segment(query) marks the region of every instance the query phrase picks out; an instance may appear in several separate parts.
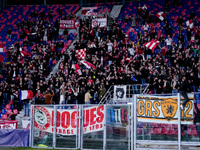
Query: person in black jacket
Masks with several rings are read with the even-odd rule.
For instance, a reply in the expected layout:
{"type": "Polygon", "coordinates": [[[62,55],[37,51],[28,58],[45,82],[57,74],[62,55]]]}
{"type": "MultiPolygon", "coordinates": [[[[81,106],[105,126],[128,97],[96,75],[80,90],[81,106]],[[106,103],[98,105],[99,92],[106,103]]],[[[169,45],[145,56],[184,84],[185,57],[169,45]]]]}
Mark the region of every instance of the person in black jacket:
{"type": "Polygon", "coordinates": [[[195,106],[194,113],[194,122],[196,129],[199,139],[200,142],[200,111],[197,105],[196,100],[194,97],[194,108],[195,106]]]}
{"type": "Polygon", "coordinates": [[[185,101],[182,103],[181,108],[182,110],[184,106],[185,108],[187,101],[188,103],[189,99],[186,92],[188,88],[188,82],[185,76],[182,77],[182,82],[181,82],[179,90],[180,94],[184,97],[185,101]]]}

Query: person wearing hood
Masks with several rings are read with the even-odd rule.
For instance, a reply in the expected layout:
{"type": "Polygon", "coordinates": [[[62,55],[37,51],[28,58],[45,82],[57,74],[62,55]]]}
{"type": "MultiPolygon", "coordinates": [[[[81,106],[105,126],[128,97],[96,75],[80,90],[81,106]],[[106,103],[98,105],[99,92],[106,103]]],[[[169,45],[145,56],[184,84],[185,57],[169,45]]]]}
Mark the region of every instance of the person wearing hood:
{"type": "Polygon", "coordinates": [[[99,96],[99,100],[101,100],[102,99],[106,92],[106,89],[101,83],[100,87],[99,96]]]}

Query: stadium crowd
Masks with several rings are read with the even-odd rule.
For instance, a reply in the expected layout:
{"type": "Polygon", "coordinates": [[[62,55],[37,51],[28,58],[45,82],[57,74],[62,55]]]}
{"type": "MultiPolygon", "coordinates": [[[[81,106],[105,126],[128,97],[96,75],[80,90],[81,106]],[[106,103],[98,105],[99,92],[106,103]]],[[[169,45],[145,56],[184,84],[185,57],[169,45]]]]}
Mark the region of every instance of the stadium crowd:
{"type": "MultiPolygon", "coordinates": [[[[17,43],[10,48],[7,53],[8,60],[11,60],[11,64],[1,63],[0,76],[0,96],[1,104],[6,104],[10,99],[14,99],[14,107],[20,110],[23,105],[19,98],[19,90],[31,90],[35,97],[35,104],[69,104],[98,103],[102,98],[111,85],[132,84],[142,84],[149,83],[149,94],[174,93],[178,93],[183,77],[186,77],[187,83],[185,87],[187,91],[191,91],[195,92],[199,88],[200,74],[200,47],[199,32],[200,30],[195,23],[193,29],[185,27],[181,16],[177,21],[179,28],[178,45],[174,41],[174,37],[172,37],[173,29],[168,22],[164,20],[164,33],[158,34],[155,30],[155,23],[161,22],[156,16],[148,11],[148,7],[138,5],[138,15],[129,16],[125,18],[120,18],[113,19],[112,26],[101,28],[99,26],[92,28],[91,21],[92,17],[87,17],[80,19],[79,38],[74,44],[74,48],[69,51],[65,50],[62,55],[60,50],[64,47],[64,43],[57,41],[59,34],[59,19],[52,23],[51,17],[52,15],[50,11],[48,17],[41,13],[32,12],[30,21],[19,23],[17,28],[22,29],[21,38],[28,38],[24,41],[23,46],[17,43]],[[131,41],[128,34],[125,34],[118,22],[123,20],[128,23],[131,23],[133,28],[141,27],[143,31],[137,34],[138,41],[131,41]],[[86,68],[75,56],[76,50],[86,48],[86,55],[85,60],[93,64],[96,68],[86,68]],[[56,74],[52,75],[48,81],[45,80],[56,63],[60,59],[63,54],[64,58],[59,65],[59,70],[56,74]],[[156,38],[160,43],[153,51],[143,45],[151,40],[156,38]],[[28,44],[32,44],[32,54],[27,53],[26,57],[20,56],[20,50],[25,49],[28,44]],[[75,70],[72,68],[72,64],[79,64],[82,75],[77,74],[75,70]],[[183,29],[187,31],[187,39],[189,43],[186,48],[184,45],[185,40],[182,34],[183,29]],[[36,34],[34,39],[32,34],[36,34]],[[49,44],[47,41],[51,41],[49,44]]],[[[197,20],[195,13],[189,15],[194,22],[197,20]]],[[[69,15],[68,18],[73,18],[73,15],[69,15]]],[[[66,30],[65,35],[69,34],[66,30]]]]}
{"type": "MultiPolygon", "coordinates": [[[[59,36],[59,19],[71,19],[75,17],[70,13],[67,17],[62,14],[62,9],[60,8],[59,12],[60,16],[58,20],[52,21],[53,15],[50,10],[47,17],[43,11],[40,14],[33,10],[30,15],[30,19],[27,21],[17,22],[17,28],[21,31],[19,37],[20,39],[24,39],[22,43],[16,41],[15,44],[8,48],[6,56],[9,63],[0,62],[0,99],[1,107],[4,108],[6,104],[12,100],[14,101],[13,108],[16,109],[21,110],[24,104],[29,102],[29,100],[21,101],[20,100],[19,90],[31,90],[35,95],[37,91],[41,88],[45,89],[45,84],[47,87],[45,80],[57,62],[62,56],[61,51],[64,47],[64,41],[67,40],[68,32],[66,29],[63,33],[65,35],[61,38],[63,39],[58,41],[59,36]],[[31,46],[31,50],[29,53],[26,47],[31,46]]],[[[12,31],[10,32],[11,29],[8,29],[8,38],[12,37],[11,35],[12,31]]]]}

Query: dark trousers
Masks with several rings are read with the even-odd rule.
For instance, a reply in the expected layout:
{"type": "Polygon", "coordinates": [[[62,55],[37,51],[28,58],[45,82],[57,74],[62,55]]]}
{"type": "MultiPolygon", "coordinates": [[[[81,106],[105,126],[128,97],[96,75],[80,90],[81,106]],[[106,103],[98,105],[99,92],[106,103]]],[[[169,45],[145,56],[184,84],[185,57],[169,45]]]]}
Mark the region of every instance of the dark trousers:
{"type": "Polygon", "coordinates": [[[184,91],[180,91],[180,94],[184,97],[185,101],[181,104],[185,107],[187,103],[189,100],[189,99],[186,92],[184,91]]]}

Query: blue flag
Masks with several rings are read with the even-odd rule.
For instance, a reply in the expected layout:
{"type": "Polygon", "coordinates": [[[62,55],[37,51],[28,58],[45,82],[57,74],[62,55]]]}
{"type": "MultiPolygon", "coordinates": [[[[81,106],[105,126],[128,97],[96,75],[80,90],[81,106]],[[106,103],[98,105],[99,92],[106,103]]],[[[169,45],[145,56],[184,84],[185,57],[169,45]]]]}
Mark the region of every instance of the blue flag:
{"type": "Polygon", "coordinates": [[[130,79],[133,81],[137,81],[137,80],[134,76],[130,79]]]}

